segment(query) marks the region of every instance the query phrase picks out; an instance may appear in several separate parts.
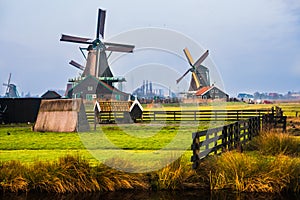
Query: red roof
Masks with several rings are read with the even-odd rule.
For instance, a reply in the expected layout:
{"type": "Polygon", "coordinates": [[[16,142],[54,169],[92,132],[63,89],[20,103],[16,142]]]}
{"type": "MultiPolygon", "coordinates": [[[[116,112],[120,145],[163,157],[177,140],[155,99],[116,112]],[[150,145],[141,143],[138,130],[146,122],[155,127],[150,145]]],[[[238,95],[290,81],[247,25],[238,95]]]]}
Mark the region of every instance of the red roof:
{"type": "Polygon", "coordinates": [[[200,96],[204,94],[212,88],[212,86],[207,86],[205,87],[204,87],[200,89],[196,92],[196,96],[200,96]]]}

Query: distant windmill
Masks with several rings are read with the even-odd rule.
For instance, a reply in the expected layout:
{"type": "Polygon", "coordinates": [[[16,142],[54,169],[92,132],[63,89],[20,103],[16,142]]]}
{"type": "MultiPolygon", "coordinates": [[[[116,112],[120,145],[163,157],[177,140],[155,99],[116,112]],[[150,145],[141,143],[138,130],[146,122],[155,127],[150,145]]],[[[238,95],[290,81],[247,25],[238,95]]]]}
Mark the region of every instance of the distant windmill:
{"type": "Polygon", "coordinates": [[[114,77],[109,67],[107,59],[106,51],[115,52],[133,53],[134,46],[132,45],[119,44],[107,42],[103,42],[104,36],[104,31],[106,12],[105,10],[99,9],[98,12],[98,19],[96,33],[96,38],[93,40],[89,38],[84,38],[80,37],[70,36],[62,34],[60,41],[76,43],[86,44],[90,45],[86,48],[80,48],[81,52],[85,55],[82,51],[83,49],[88,51],[86,66],[85,67],[78,63],[72,60],[68,63],[83,71],[82,76],[86,77],[90,75],[98,78],[104,81],[110,85],[112,85],[112,82],[118,82],[125,81],[114,77]]]}
{"type": "Polygon", "coordinates": [[[195,63],[188,49],[186,48],[183,50],[188,61],[191,67],[176,81],[178,85],[178,83],[190,72],[192,73],[192,76],[190,84],[189,91],[196,91],[202,87],[210,86],[209,70],[205,66],[201,65],[208,56],[209,55],[209,51],[207,50],[195,63]]]}
{"type": "Polygon", "coordinates": [[[3,83],[3,86],[6,86],[5,98],[19,98],[19,95],[17,90],[16,85],[10,83],[11,79],[11,74],[10,72],[7,84],[5,83],[3,83]]]}

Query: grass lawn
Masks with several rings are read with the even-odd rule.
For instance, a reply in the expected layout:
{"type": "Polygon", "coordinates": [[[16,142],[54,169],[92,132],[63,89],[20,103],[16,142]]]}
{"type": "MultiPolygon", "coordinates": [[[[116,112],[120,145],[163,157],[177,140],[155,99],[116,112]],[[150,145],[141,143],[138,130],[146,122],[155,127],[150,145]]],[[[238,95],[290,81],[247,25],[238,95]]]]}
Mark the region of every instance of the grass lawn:
{"type": "Polygon", "coordinates": [[[85,133],[69,133],[33,132],[30,126],[22,126],[18,127],[12,126],[2,126],[0,129],[0,161],[17,160],[26,163],[31,163],[37,160],[51,161],[59,158],[65,155],[80,155],[92,161],[90,162],[96,162],[91,153],[101,153],[102,159],[120,150],[128,152],[137,152],[141,154],[145,153],[149,154],[157,155],[159,150],[166,152],[177,151],[184,151],[190,149],[191,139],[192,132],[207,129],[208,125],[206,122],[201,124],[197,127],[193,127],[194,124],[182,125],[175,124],[165,125],[154,124],[108,125],[99,126],[96,131],[85,133]]]}
{"type": "MultiPolygon", "coordinates": [[[[0,125],[0,187],[4,191],[18,192],[23,191],[44,191],[58,193],[75,192],[110,191],[141,188],[147,190],[155,188],[159,190],[174,190],[181,189],[187,186],[202,188],[213,191],[228,189],[233,191],[244,192],[264,192],[279,193],[283,191],[290,191],[299,192],[299,177],[300,173],[299,144],[298,130],[299,124],[298,118],[289,118],[288,133],[292,129],[296,131],[294,135],[273,133],[261,134],[253,139],[245,148],[244,153],[240,153],[233,151],[224,153],[220,156],[210,156],[201,162],[198,170],[192,170],[190,160],[192,153],[190,149],[192,141],[192,133],[198,131],[223,125],[212,122],[195,122],[173,123],[166,122],[162,124],[156,122],[148,124],[144,123],[132,124],[99,125],[96,131],[81,133],[67,133],[33,132],[30,125],[0,125]]],[[[275,105],[253,105],[228,103],[226,109],[250,109],[269,108],[275,105]]],[[[288,110],[292,113],[299,108],[299,104],[285,104],[280,107],[288,110]]],[[[172,110],[174,107],[165,107],[164,109],[172,110]]]]}
{"type": "MultiPolygon", "coordinates": [[[[15,160],[19,160],[26,163],[30,163],[36,160],[55,160],[59,157],[66,155],[66,154],[75,155],[79,154],[94,162],[95,160],[90,152],[102,152],[100,156],[110,155],[110,151],[114,152],[121,149],[128,151],[138,151],[142,154],[146,152],[151,153],[156,152],[161,149],[165,151],[187,151],[188,158],[191,154],[190,147],[192,140],[192,132],[199,130],[205,130],[214,127],[220,126],[223,124],[215,124],[212,122],[200,122],[199,124],[191,122],[191,123],[144,124],[114,125],[99,125],[96,132],[82,133],[68,133],[32,132],[31,126],[25,125],[14,125],[10,126],[4,125],[0,125],[0,161],[15,160]]],[[[288,111],[287,114],[294,115],[294,111],[300,110],[300,103],[287,103],[268,105],[261,104],[255,105],[240,103],[225,103],[226,109],[251,109],[270,108],[277,105],[288,111]]],[[[166,106],[162,105],[164,110],[174,110],[179,107],[166,106]]],[[[197,109],[211,109],[211,105],[198,107],[197,109]]],[[[217,108],[223,109],[223,103],[220,108],[216,104],[217,108]]],[[[188,109],[195,109],[197,108],[192,106],[188,109]]],[[[161,108],[151,108],[154,109],[163,109],[161,108]]]]}

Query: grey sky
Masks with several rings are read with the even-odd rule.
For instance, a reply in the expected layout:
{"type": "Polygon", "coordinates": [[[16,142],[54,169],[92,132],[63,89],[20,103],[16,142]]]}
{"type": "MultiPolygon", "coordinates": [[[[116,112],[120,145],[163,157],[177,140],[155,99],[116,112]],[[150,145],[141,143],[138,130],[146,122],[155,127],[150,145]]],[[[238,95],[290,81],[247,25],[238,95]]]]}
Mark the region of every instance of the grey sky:
{"type": "MultiPolygon", "coordinates": [[[[300,1],[296,0],[187,0],[160,1],[156,0],[128,0],[124,1],[114,0],[91,0],[87,1],[71,0],[60,1],[56,0],[41,1],[31,0],[0,0],[0,83],[6,82],[10,71],[13,75],[12,80],[18,87],[19,91],[30,92],[39,95],[49,89],[64,89],[68,79],[77,75],[78,71],[67,64],[70,59],[82,61],[82,56],[78,49],[78,45],[59,42],[61,33],[89,37],[94,37],[96,24],[97,8],[103,8],[107,10],[105,38],[109,38],[122,32],[138,28],[151,27],[166,28],[177,31],[191,38],[205,49],[210,49],[210,56],[222,76],[225,88],[231,95],[241,92],[269,91],[273,92],[300,91],[300,1]]],[[[5,87],[0,88],[0,95],[4,94],[5,87]]],[[[198,55],[192,52],[195,59],[198,55]]]]}

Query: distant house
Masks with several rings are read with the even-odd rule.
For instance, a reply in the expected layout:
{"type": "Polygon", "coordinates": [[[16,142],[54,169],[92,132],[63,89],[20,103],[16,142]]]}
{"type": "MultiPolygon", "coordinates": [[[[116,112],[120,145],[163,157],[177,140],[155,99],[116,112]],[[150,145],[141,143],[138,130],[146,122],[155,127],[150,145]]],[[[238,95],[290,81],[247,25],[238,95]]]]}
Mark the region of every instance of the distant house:
{"type": "Polygon", "coordinates": [[[226,101],[229,97],[230,96],[223,91],[217,87],[213,85],[214,86],[209,86],[200,88],[196,93],[196,96],[201,97],[203,99],[226,99],[226,101]]]}
{"type": "Polygon", "coordinates": [[[237,97],[239,99],[242,101],[249,102],[254,100],[254,95],[249,94],[245,93],[239,93],[237,97]]]}
{"type": "Polygon", "coordinates": [[[93,76],[89,76],[78,82],[70,89],[66,92],[68,98],[81,98],[90,101],[94,99],[109,100],[119,100],[126,101],[130,98],[130,94],[122,92],[114,87],[109,85],[103,81],[100,80],[93,76]]]}
{"type": "Polygon", "coordinates": [[[60,99],[61,98],[61,94],[60,96],[57,92],[50,90],[48,90],[48,91],[44,93],[41,97],[43,99],[60,99]]]}

